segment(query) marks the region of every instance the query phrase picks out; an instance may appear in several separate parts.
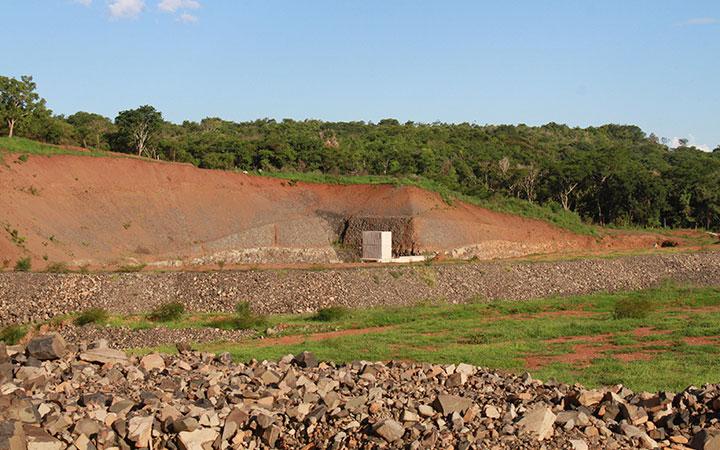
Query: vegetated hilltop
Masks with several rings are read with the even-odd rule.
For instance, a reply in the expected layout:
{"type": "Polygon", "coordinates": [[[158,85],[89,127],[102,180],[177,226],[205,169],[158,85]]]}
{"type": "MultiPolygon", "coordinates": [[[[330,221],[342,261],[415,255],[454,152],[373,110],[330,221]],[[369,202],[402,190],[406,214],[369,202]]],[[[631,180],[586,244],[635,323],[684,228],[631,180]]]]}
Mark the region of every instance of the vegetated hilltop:
{"type": "Polygon", "coordinates": [[[651,235],[609,237],[598,242],[597,237],[575,234],[545,222],[492,211],[460,201],[446,202],[439,194],[411,186],[377,185],[331,185],[255,176],[236,172],[203,170],[184,164],[174,164],[131,158],[60,155],[49,156],[6,154],[0,169],[0,232],[0,248],[6,268],[28,256],[35,268],[61,263],[73,266],[116,267],[156,263],[160,266],[187,264],[330,262],[356,257],[363,229],[394,230],[394,250],[402,255],[436,252],[452,257],[467,258],[475,256],[484,259],[580,249],[650,247],[660,239],[651,235]]]}
{"type": "MultiPolygon", "coordinates": [[[[1,113],[6,120],[0,123],[0,132],[51,143],[133,153],[159,159],[191,163],[202,168],[256,170],[360,176],[422,177],[445,189],[487,200],[513,198],[579,215],[582,219],[605,225],[720,228],[720,146],[711,153],[689,146],[687,139],[680,139],[678,148],[670,148],[668,139],[647,134],[637,126],[609,124],[598,127],[574,128],[554,123],[534,127],[523,125],[427,124],[384,119],[377,123],[304,121],[266,119],[240,123],[211,118],[174,124],[163,120],[162,113],[149,105],[119,112],[114,121],[100,115],[81,111],[67,117],[54,115],[36,91],[37,87],[31,76],[16,78],[0,76],[0,97],[12,100],[3,103],[1,113]]],[[[14,145],[10,139],[4,139],[0,144],[14,145]]]]}

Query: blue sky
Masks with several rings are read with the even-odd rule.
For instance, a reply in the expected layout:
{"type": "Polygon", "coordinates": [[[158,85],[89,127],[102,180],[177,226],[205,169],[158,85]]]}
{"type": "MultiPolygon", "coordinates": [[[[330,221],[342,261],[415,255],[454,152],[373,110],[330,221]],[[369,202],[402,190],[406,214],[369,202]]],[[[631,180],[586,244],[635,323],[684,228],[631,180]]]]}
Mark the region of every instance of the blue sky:
{"type": "Polygon", "coordinates": [[[0,61],[0,75],[34,74],[40,91],[55,112],[69,114],[82,109],[114,117],[118,111],[149,103],[157,107],[171,121],[217,116],[233,120],[276,118],[376,121],[385,117],[426,122],[524,123],[534,125],[552,121],[577,126],[623,123],[636,124],[663,137],[688,137],[692,143],[713,148],[720,143],[720,3],[716,0],[533,1],[421,0],[0,0],[0,40],[5,43],[0,61]]]}

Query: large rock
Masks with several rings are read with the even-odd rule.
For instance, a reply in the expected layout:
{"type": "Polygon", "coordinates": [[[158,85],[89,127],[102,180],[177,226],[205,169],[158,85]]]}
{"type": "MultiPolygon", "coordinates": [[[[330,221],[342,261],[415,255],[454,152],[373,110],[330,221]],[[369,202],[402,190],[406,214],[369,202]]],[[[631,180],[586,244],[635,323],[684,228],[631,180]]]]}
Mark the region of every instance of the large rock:
{"type": "Polygon", "coordinates": [[[373,429],[376,434],[384,439],[388,442],[393,442],[398,440],[402,438],[405,432],[405,428],[401,424],[394,420],[390,419],[386,419],[376,424],[373,429]]]}
{"type": "Polygon", "coordinates": [[[318,366],[318,362],[317,359],[313,353],[304,350],[301,354],[295,357],[294,362],[301,367],[306,368],[313,368],[318,366]]]}
{"type": "Polygon", "coordinates": [[[469,408],[474,403],[470,399],[454,395],[440,394],[432,404],[435,409],[444,415],[448,415],[456,412],[459,413],[469,408]]]}
{"type": "Polygon", "coordinates": [[[143,357],[140,362],[140,366],[147,371],[156,370],[161,371],[165,369],[165,363],[163,358],[160,354],[156,353],[152,353],[143,357]]]}
{"type": "Polygon", "coordinates": [[[89,349],[84,352],[80,353],[79,358],[84,361],[103,364],[112,363],[116,363],[123,364],[127,363],[128,359],[127,355],[121,351],[113,349],[100,347],[89,349]]]}
{"type": "Polygon", "coordinates": [[[556,420],[556,416],[549,407],[543,406],[539,406],[527,412],[523,418],[518,422],[518,426],[526,432],[533,434],[540,442],[552,436],[554,430],[553,426],[556,420]]]}
{"type": "Polygon", "coordinates": [[[182,450],[211,450],[213,442],[218,438],[218,432],[210,428],[203,428],[192,431],[186,431],[178,433],[179,448],[182,450]]]}
{"type": "Polygon", "coordinates": [[[14,421],[0,421],[0,450],[27,450],[27,440],[21,423],[14,421]]]}
{"type": "Polygon", "coordinates": [[[55,438],[41,428],[33,426],[25,426],[24,429],[26,436],[28,450],[62,450],[66,448],[66,445],[61,441],[55,438]]]}
{"type": "Polygon", "coordinates": [[[32,339],[28,344],[26,348],[28,355],[39,360],[53,360],[61,358],[67,353],[65,340],[57,333],[50,333],[32,339]]]}
{"type": "Polygon", "coordinates": [[[692,447],[697,450],[720,450],[720,431],[716,430],[710,430],[704,429],[697,433],[694,437],[691,443],[692,447]]]}
{"type": "Polygon", "coordinates": [[[136,448],[144,448],[148,447],[150,442],[153,424],[153,416],[136,416],[129,420],[127,429],[128,439],[134,442],[136,448]]]}
{"type": "Polygon", "coordinates": [[[40,422],[40,416],[38,410],[29,399],[21,398],[12,398],[9,405],[5,406],[4,411],[2,411],[0,417],[4,416],[5,418],[27,424],[35,424],[40,422]]]}

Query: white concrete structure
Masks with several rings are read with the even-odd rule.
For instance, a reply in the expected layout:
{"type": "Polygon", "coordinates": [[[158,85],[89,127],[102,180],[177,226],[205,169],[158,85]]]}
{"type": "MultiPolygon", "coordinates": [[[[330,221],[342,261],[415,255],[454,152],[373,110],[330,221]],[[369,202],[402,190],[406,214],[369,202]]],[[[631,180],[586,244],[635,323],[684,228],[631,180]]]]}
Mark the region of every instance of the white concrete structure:
{"type": "Polygon", "coordinates": [[[392,259],[392,232],[386,231],[363,231],[363,235],[362,240],[363,244],[362,259],[366,260],[384,262],[390,262],[392,259]]]}

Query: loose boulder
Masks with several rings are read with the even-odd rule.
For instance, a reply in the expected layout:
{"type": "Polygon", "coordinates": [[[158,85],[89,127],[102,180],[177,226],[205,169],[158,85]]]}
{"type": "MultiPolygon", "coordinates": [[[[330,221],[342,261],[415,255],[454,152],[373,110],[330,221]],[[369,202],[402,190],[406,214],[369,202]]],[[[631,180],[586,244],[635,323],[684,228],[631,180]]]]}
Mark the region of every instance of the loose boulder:
{"type": "Polygon", "coordinates": [[[29,356],[42,361],[45,360],[55,360],[63,357],[66,353],[66,343],[59,333],[50,333],[32,339],[27,345],[26,350],[29,356]]]}

